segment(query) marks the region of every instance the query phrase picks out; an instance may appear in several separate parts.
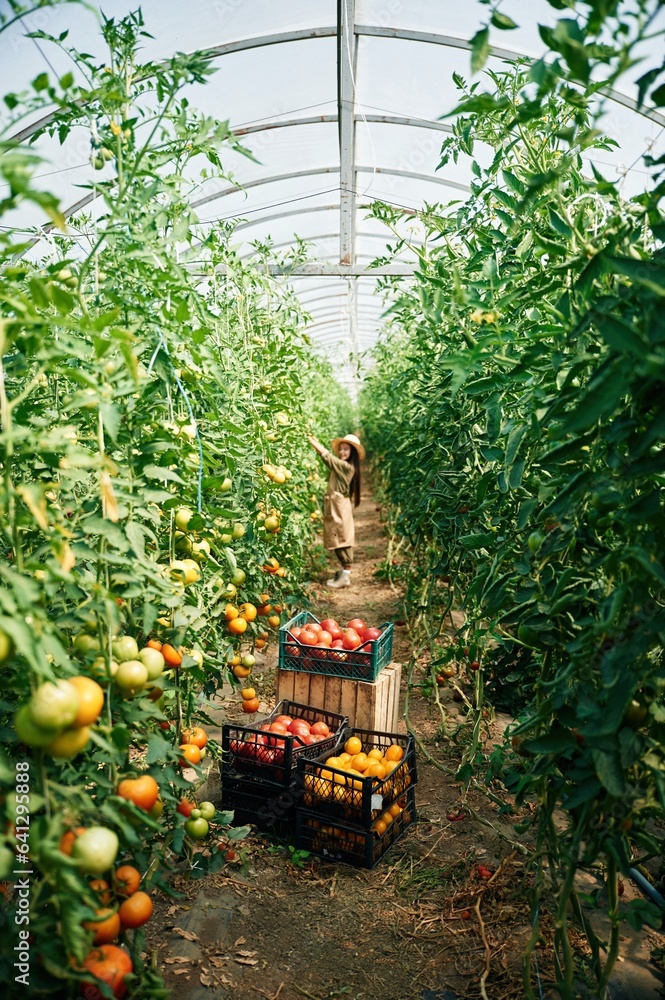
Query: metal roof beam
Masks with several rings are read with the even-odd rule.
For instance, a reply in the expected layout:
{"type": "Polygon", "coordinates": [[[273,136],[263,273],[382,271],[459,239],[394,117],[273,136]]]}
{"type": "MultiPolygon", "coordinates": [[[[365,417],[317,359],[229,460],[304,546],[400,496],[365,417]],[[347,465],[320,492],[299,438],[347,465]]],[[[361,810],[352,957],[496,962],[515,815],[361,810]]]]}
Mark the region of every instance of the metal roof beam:
{"type": "MultiPolygon", "coordinates": [[[[310,262],[296,265],[282,264],[268,264],[265,270],[270,274],[276,276],[330,276],[353,277],[405,276],[412,276],[416,269],[415,265],[407,264],[390,264],[368,269],[359,264],[349,265],[344,265],[334,262],[321,261],[323,262],[310,262]]],[[[226,272],[226,265],[221,265],[216,269],[216,273],[222,274],[226,272]]]]}
{"type": "Polygon", "coordinates": [[[355,74],[357,51],[357,41],[355,33],[355,0],[338,0],[338,124],[340,155],[340,240],[339,263],[343,265],[352,265],[355,260],[355,74]]]}
{"type": "MultiPolygon", "coordinates": [[[[220,198],[241,192],[245,190],[267,184],[279,182],[306,177],[336,173],[340,171],[339,166],[329,166],[297,171],[283,174],[270,175],[226,188],[208,195],[191,203],[191,207],[196,208],[220,198]]],[[[382,174],[401,177],[433,183],[468,192],[470,186],[439,176],[389,167],[383,167],[355,166],[356,172],[382,174]]]]}

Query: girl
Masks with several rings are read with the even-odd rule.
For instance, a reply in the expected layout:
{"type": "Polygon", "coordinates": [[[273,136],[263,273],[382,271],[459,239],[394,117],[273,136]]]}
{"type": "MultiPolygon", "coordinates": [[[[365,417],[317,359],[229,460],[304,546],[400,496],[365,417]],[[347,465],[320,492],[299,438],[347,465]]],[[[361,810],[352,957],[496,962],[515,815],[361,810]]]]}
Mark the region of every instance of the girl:
{"type": "Polygon", "coordinates": [[[325,549],[334,550],[342,568],[333,579],[326,581],[328,587],[335,588],[350,586],[355,534],[352,503],[356,507],[360,502],[361,480],[360,463],[365,457],[365,450],[356,435],[349,434],[344,437],[334,439],[332,443],[333,454],[326,449],[312,435],[308,435],[308,441],[321,457],[330,470],[327,490],[324,500],[323,534],[325,549]]]}

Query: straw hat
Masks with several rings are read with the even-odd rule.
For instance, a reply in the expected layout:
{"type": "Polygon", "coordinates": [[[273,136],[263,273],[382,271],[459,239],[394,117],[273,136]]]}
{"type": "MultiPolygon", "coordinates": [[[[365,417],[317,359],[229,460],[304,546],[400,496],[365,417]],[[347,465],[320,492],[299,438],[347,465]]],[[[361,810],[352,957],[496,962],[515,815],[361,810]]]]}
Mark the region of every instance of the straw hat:
{"type": "Polygon", "coordinates": [[[334,439],[332,442],[332,450],[336,453],[341,442],[347,442],[355,448],[361,461],[365,459],[365,450],[358,437],[352,434],[347,434],[346,436],[334,439]]]}

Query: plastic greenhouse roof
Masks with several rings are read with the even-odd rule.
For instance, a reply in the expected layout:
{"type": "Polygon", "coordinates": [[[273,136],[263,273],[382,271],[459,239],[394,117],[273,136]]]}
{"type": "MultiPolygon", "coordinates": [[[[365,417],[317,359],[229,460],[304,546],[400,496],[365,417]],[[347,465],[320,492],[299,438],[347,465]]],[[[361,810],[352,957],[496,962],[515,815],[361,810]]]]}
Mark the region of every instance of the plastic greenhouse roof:
{"type": "MultiPolygon", "coordinates": [[[[310,263],[288,277],[312,317],[310,335],[344,368],[346,381],[354,381],[348,357],[373,345],[381,325],[382,302],[374,293],[379,275],[365,269],[374,258],[383,254],[391,233],[367,215],[365,206],[376,199],[408,209],[465,197],[470,180],[468,163],[449,164],[437,172],[441,143],[450,127],[444,116],[457,104],[452,72],[471,78],[469,41],[487,18],[487,7],[469,0],[226,0],[142,0],[146,31],[142,54],[146,59],[163,60],[177,51],[205,50],[216,70],[204,85],[191,85],[186,93],[194,107],[225,121],[255,155],[256,163],[229,149],[223,155],[224,167],[243,189],[214,178],[203,183],[193,204],[204,227],[220,220],[240,220],[234,240],[243,256],[252,256],[252,241],[270,239],[278,249],[288,249],[299,237],[311,242],[310,263]]],[[[103,59],[103,45],[94,11],[68,4],[27,14],[0,36],[0,93],[23,91],[39,72],[61,75],[73,69],[68,58],[48,43],[25,37],[37,28],[55,35],[69,28],[68,43],[103,59]]],[[[607,104],[601,127],[620,144],[614,152],[592,150],[590,158],[607,179],[618,179],[626,197],[644,190],[650,176],[642,169],[641,154],[651,148],[655,156],[665,152],[665,116],[657,111],[635,111],[636,90],[627,76],[607,104]]],[[[76,210],[92,177],[89,133],[79,127],[61,147],[56,138],[42,137],[34,147],[47,161],[37,170],[60,200],[75,232],[76,210]]],[[[520,25],[515,31],[493,33],[489,70],[520,57],[538,58],[544,51],[537,24],[551,24],[562,15],[543,0],[505,0],[500,9],[520,25]]],[[[43,234],[40,211],[30,205],[6,216],[3,223],[43,234]]],[[[99,5],[107,17],[121,17],[138,6],[138,0],[107,0],[99,5]]],[[[646,67],[659,64],[662,53],[657,39],[651,52],[645,45],[646,67]]],[[[394,269],[408,277],[414,258],[406,253],[394,269]]],[[[403,223],[418,240],[418,223],[406,213],[403,223]]],[[[83,208],[88,217],[102,208],[93,201],[83,208]]],[[[18,136],[27,140],[33,123],[26,122],[18,136]]],[[[0,11],[8,13],[7,0],[0,0],[0,11]]],[[[633,80],[645,70],[635,66],[633,80]]],[[[43,254],[43,243],[32,252],[43,254]]]]}

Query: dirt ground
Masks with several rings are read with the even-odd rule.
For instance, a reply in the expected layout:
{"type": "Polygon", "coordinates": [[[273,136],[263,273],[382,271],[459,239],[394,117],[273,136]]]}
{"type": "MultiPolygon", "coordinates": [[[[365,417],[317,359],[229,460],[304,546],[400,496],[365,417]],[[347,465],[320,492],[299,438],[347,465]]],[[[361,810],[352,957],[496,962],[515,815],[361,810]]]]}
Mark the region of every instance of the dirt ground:
{"type": "MultiPolygon", "coordinates": [[[[497,815],[497,806],[479,793],[468,798],[475,815],[450,820],[458,811],[461,789],[454,779],[456,754],[437,741],[438,718],[428,702],[416,696],[410,717],[425,747],[449,769],[446,773],[419,757],[415,795],[418,818],[371,871],[294,853],[292,839],[277,839],[254,831],[244,843],[238,860],[203,880],[175,874],[171,883],[185,897],[177,901],[157,899],[155,916],[148,925],[147,950],[156,952],[157,963],[178,1000],[213,998],[288,1000],[342,998],[349,1000],[514,1000],[525,996],[521,980],[521,956],[531,931],[530,877],[525,871],[522,845],[517,843],[511,820],[497,815]],[[479,877],[478,863],[495,873],[491,879],[479,877]]],[[[357,546],[351,588],[332,592],[324,587],[326,572],[311,587],[312,611],[321,618],[331,615],[344,622],[357,615],[374,624],[402,619],[399,594],[373,574],[386,553],[386,539],[371,495],[356,512],[357,546]]],[[[626,941],[625,958],[613,997],[653,1000],[661,995],[662,978],[649,958],[651,948],[664,944],[660,933],[647,931],[626,941]]],[[[543,940],[538,947],[533,984],[534,996],[555,998],[546,985],[552,970],[549,928],[544,920],[543,940]]],[[[252,675],[266,711],[274,706],[275,649],[252,675]]],[[[241,719],[237,698],[228,691],[219,706],[219,721],[241,719]]],[[[396,627],[393,659],[406,664],[409,652],[404,628],[396,627]]],[[[203,797],[220,799],[216,773],[212,772],[203,797]]],[[[486,737],[491,743],[508,721],[504,716],[491,724],[486,737]]],[[[625,900],[639,894],[630,883],[626,888],[625,900]]]]}

